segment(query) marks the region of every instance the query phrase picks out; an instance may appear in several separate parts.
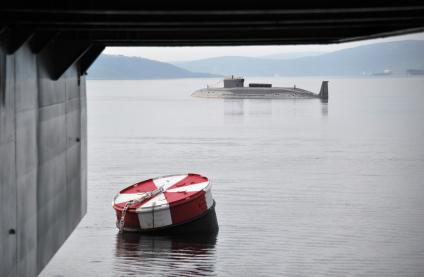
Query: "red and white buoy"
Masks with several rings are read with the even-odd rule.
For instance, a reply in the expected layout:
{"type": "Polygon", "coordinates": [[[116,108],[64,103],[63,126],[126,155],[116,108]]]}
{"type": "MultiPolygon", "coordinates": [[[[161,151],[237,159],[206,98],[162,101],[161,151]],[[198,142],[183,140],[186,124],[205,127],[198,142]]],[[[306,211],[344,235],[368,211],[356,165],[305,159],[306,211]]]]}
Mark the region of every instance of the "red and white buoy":
{"type": "Polygon", "coordinates": [[[183,233],[192,232],[216,232],[218,228],[214,207],[215,203],[212,197],[211,185],[207,177],[202,176],[198,174],[186,174],[184,175],[172,175],[151,179],[137,183],[120,191],[114,198],[112,205],[116,212],[117,220],[117,227],[122,231],[139,231],[150,232],[159,231],[183,233]]]}

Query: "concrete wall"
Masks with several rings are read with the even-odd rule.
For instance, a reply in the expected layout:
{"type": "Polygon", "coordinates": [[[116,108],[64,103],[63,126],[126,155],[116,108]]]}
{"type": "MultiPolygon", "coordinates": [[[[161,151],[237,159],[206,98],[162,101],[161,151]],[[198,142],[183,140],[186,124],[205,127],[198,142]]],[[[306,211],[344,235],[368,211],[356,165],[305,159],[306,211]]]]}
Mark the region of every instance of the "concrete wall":
{"type": "Polygon", "coordinates": [[[0,221],[0,276],[33,276],[39,273],[73,230],[86,212],[86,146],[86,120],[85,81],[84,77],[79,78],[77,65],[72,66],[56,81],[51,80],[46,71],[43,60],[50,58],[47,51],[36,54],[32,53],[28,44],[24,44],[12,55],[6,55],[5,42],[0,40],[0,221]]]}

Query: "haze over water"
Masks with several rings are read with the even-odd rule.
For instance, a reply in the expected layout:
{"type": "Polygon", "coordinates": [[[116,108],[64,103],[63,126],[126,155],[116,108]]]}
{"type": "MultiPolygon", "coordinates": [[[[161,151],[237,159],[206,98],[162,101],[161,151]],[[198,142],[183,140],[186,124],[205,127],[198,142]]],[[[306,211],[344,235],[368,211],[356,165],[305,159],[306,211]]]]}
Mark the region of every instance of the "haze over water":
{"type": "MultiPolygon", "coordinates": [[[[43,271],[40,276],[126,276],[130,275],[167,276],[424,276],[424,78],[354,79],[328,78],[330,103],[322,103],[319,99],[303,100],[232,100],[191,98],[190,94],[195,90],[218,81],[210,79],[192,79],[141,81],[88,81],[88,212],[78,227],[43,271]],[[111,203],[113,196],[123,188],[141,180],[157,176],[193,172],[208,176],[212,182],[220,231],[216,237],[175,238],[142,236],[119,236],[111,203]]],[[[248,82],[271,82],[276,86],[295,86],[317,92],[323,78],[249,78],[248,82]]]]}

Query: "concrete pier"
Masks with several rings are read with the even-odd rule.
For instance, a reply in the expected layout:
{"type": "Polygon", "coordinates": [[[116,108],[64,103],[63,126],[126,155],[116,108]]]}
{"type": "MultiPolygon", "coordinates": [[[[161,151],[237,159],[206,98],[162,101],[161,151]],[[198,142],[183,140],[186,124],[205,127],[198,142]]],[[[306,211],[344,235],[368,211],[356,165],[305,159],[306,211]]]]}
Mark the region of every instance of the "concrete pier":
{"type": "Polygon", "coordinates": [[[86,136],[86,104],[84,75],[80,77],[77,65],[73,64],[56,80],[52,80],[47,70],[45,61],[50,57],[47,49],[39,54],[33,53],[29,43],[25,43],[12,54],[7,53],[7,41],[2,39],[0,47],[0,210],[0,276],[32,276],[38,274],[74,229],[86,212],[86,188],[87,180],[86,151],[87,145],[86,136]]]}

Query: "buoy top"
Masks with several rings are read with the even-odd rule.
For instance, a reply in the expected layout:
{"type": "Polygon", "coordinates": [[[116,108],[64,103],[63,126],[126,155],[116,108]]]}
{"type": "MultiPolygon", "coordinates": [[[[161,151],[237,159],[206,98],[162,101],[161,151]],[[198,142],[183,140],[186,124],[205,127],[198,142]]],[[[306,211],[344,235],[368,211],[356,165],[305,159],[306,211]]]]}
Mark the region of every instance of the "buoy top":
{"type": "Polygon", "coordinates": [[[190,201],[200,196],[204,195],[206,191],[210,189],[210,184],[208,178],[197,174],[190,173],[183,175],[170,175],[147,180],[137,183],[122,190],[114,198],[112,205],[115,209],[122,210],[128,201],[141,199],[147,194],[151,193],[154,195],[145,199],[130,206],[129,209],[138,212],[145,212],[155,210],[164,209],[190,201]]]}

